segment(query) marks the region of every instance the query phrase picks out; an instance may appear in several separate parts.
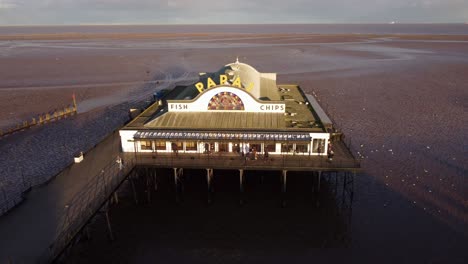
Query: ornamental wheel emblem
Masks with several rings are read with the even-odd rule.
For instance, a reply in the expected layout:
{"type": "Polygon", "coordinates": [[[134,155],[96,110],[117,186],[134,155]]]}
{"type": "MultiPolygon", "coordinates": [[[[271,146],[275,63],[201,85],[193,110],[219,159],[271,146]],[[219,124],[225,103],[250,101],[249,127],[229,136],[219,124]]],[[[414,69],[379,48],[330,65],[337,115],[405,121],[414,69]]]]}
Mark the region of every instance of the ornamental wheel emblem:
{"type": "Polygon", "coordinates": [[[220,92],[212,97],[208,105],[208,110],[245,110],[244,105],[241,99],[235,94],[231,92],[220,92]]]}

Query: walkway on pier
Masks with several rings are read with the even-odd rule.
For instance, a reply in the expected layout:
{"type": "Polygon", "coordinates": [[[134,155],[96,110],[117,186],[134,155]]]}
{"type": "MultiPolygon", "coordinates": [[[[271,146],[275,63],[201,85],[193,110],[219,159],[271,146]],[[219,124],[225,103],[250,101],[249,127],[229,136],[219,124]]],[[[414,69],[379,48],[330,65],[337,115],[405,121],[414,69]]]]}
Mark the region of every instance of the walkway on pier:
{"type": "Polygon", "coordinates": [[[33,189],[26,195],[26,199],[19,206],[0,218],[0,263],[35,263],[46,251],[48,247],[53,241],[55,237],[59,217],[64,214],[67,207],[67,203],[89,182],[108,164],[119,154],[120,146],[120,138],[118,132],[114,132],[84,155],[84,161],[78,164],[73,164],[64,170],[47,184],[33,189]]]}
{"type": "Polygon", "coordinates": [[[278,170],[301,171],[349,171],[356,172],[360,170],[360,162],[354,158],[345,144],[341,140],[333,143],[335,154],[332,161],[328,160],[326,153],[320,156],[314,155],[303,155],[287,153],[283,154],[270,154],[267,159],[262,155],[258,155],[256,161],[250,157],[243,156],[239,153],[217,152],[219,153],[162,153],[140,152],[135,155],[137,165],[148,166],[152,166],[162,168],[174,168],[203,169],[207,168],[214,169],[222,169],[235,170],[239,169],[246,170],[278,170]]]}

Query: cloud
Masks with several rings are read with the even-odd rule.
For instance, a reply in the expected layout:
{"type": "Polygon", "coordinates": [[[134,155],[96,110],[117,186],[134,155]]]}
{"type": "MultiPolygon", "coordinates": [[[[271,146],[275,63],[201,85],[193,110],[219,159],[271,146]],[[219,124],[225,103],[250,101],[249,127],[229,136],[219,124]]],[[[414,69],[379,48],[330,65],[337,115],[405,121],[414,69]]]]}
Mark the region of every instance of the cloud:
{"type": "Polygon", "coordinates": [[[18,5],[19,4],[14,2],[16,1],[10,0],[12,1],[8,0],[0,0],[0,10],[3,9],[9,9],[16,8],[18,5]]]}
{"type": "Polygon", "coordinates": [[[147,24],[196,23],[316,23],[324,22],[337,23],[365,23],[386,22],[394,20],[402,22],[463,22],[468,21],[468,1],[464,0],[321,0],[202,0],[195,1],[191,0],[0,0],[0,24],[63,24],[104,23],[143,23],[147,24]]]}

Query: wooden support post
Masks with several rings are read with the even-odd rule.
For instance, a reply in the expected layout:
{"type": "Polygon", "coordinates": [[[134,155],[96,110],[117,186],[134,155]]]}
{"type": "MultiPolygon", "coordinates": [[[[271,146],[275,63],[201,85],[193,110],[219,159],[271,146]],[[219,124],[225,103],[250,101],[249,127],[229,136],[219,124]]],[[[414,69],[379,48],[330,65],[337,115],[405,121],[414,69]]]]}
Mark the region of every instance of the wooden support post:
{"type": "Polygon", "coordinates": [[[282,170],[282,206],[285,207],[286,205],[286,197],[287,180],[287,170],[282,170]]]}
{"type": "Polygon", "coordinates": [[[178,172],[178,176],[180,185],[180,190],[182,194],[184,191],[184,181],[183,168],[180,168],[178,172]]]}
{"type": "Polygon", "coordinates": [[[90,240],[91,238],[91,234],[89,230],[89,226],[87,224],[85,227],[85,232],[87,240],[90,240]]]}
{"type": "Polygon", "coordinates": [[[342,206],[344,209],[345,201],[345,193],[347,182],[347,172],[344,173],[343,183],[342,198],[342,206]]]}
{"type": "Polygon", "coordinates": [[[240,204],[243,204],[243,200],[244,186],[244,171],[245,170],[241,169],[239,171],[240,175],[239,173],[239,177],[240,183],[239,181],[240,186],[239,184],[240,192],[240,204]]]}
{"type": "Polygon", "coordinates": [[[109,235],[110,240],[113,241],[114,239],[114,238],[111,225],[110,222],[109,211],[107,208],[105,212],[106,218],[106,219],[109,235]]]}
{"type": "Polygon", "coordinates": [[[114,196],[114,200],[117,205],[119,202],[119,200],[117,190],[116,190],[113,195],[114,196]]]}
{"type": "Polygon", "coordinates": [[[334,174],[335,176],[335,187],[334,192],[336,196],[338,193],[338,174],[335,170],[334,174]]]}
{"type": "Polygon", "coordinates": [[[351,189],[350,202],[352,205],[354,193],[354,181],[356,174],[356,173],[354,170],[352,177],[351,186],[352,184],[351,189]]]}
{"type": "Polygon", "coordinates": [[[319,197],[320,199],[320,195],[319,192],[320,194],[321,181],[321,177],[322,171],[318,171],[317,174],[317,181],[316,198],[316,205],[318,208],[320,204],[319,197]]]}
{"type": "Polygon", "coordinates": [[[179,200],[179,197],[178,192],[179,192],[178,188],[179,190],[178,184],[179,180],[178,179],[178,173],[177,168],[173,168],[174,172],[174,176],[175,192],[176,201],[178,204],[179,200]]]}
{"type": "Polygon", "coordinates": [[[212,201],[212,195],[213,189],[212,185],[213,175],[213,169],[206,169],[207,171],[207,179],[208,197],[208,203],[210,204],[212,201]]]}
{"type": "Polygon", "coordinates": [[[148,204],[151,203],[151,184],[150,179],[151,179],[149,174],[149,170],[147,167],[146,172],[146,184],[147,200],[148,204]]]}
{"type": "Polygon", "coordinates": [[[136,206],[137,204],[138,206],[138,201],[135,187],[134,180],[132,176],[130,176],[130,179],[132,187],[134,198],[136,206]]]}
{"type": "Polygon", "coordinates": [[[321,192],[320,191],[321,183],[321,177],[322,171],[318,171],[317,174],[317,193],[321,192]]]}
{"type": "Polygon", "coordinates": [[[156,169],[154,169],[153,174],[153,179],[154,189],[156,192],[158,188],[157,183],[157,174],[156,169]]]}

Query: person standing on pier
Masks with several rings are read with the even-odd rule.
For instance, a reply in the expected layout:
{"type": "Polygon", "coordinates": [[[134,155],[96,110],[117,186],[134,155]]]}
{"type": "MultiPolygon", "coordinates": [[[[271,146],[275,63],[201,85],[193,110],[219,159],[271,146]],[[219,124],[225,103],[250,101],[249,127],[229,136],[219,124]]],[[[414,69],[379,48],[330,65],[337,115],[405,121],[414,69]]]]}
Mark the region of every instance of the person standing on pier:
{"type": "Polygon", "coordinates": [[[117,156],[116,163],[118,164],[119,168],[119,170],[122,170],[123,168],[123,162],[121,157],[119,156],[117,156]]]}

